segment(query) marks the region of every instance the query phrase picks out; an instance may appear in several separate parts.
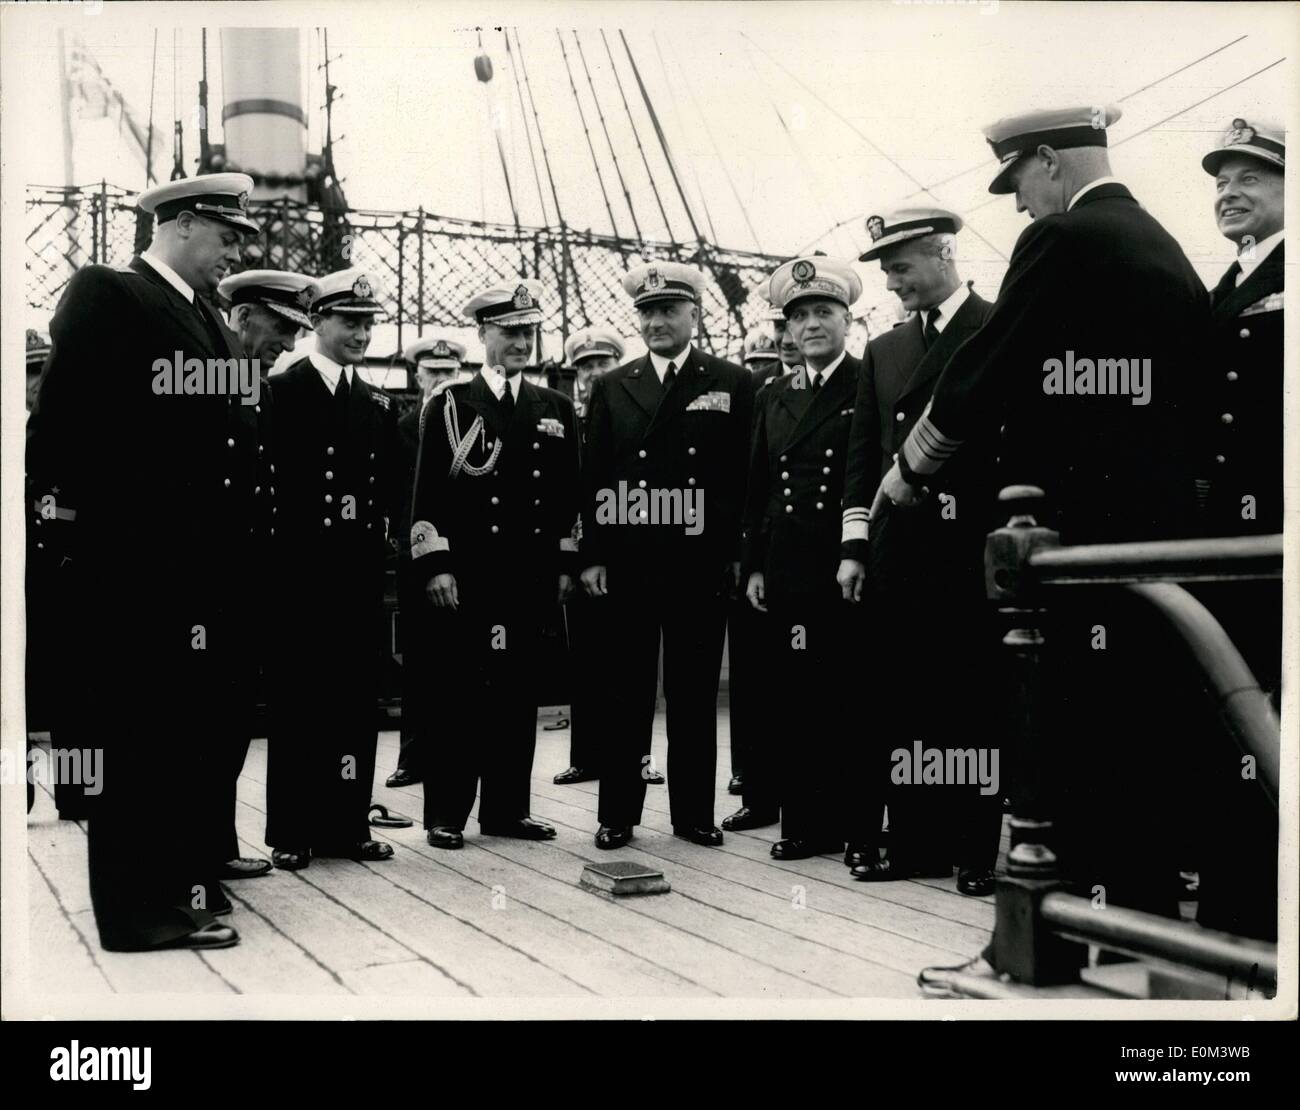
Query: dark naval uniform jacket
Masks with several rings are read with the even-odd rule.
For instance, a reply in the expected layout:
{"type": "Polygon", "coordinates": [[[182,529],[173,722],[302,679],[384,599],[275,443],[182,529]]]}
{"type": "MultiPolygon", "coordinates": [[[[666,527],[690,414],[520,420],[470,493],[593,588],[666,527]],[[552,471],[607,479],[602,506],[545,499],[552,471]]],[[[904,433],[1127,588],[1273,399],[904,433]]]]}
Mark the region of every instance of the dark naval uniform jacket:
{"type": "Polygon", "coordinates": [[[716,592],[724,566],[739,559],[739,540],[747,472],[754,389],[751,373],[693,347],[666,395],[648,354],[608,372],[594,382],[589,406],[587,450],[584,465],[582,560],[585,566],[606,565],[613,590],[620,578],[674,577],[682,588],[698,587],[716,592]],[[605,520],[606,512],[598,513],[598,502],[612,510],[631,490],[702,491],[704,527],[694,536],[679,525],[638,524],[620,512],[617,520],[605,520]]]}
{"type": "Polygon", "coordinates": [[[402,463],[392,398],[353,373],[345,410],[309,356],[271,379],[275,398],[276,553],[273,574],[279,635],[271,685],[273,691],[267,781],[267,842],[278,849],[335,848],[369,839],[367,812],[374,769],[383,594],[389,531],[399,508],[402,463]]]}
{"type": "MultiPolygon", "coordinates": [[[[1003,426],[1000,484],[1027,482],[1045,489],[1051,524],[1059,528],[1063,543],[1124,541],[1187,534],[1194,526],[1198,421],[1209,320],[1208,295],[1180,246],[1139,204],[1124,185],[1112,182],[1090,188],[1069,211],[1034,220],[1019,236],[995,304],[984,327],[950,358],[934,389],[933,406],[908,439],[902,459],[921,479],[938,469],[962,442],[983,430],[1003,426]],[[1136,404],[1133,392],[1096,393],[1096,375],[1085,375],[1075,360],[1150,360],[1146,402],[1136,404]],[[1094,392],[1049,393],[1051,361],[1073,368],[1072,384],[1094,392]]],[[[1118,379],[1119,367],[1111,366],[1105,376],[1118,379]]]]}
{"type": "Polygon", "coordinates": [[[455,574],[460,591],[490,586],[505,567],[513,580],[528,578],[553,597],[559,573],[576,574],[578,502],[579,433],[573,403],[560,392],[521,380],[512,420],[506,425],[502,408],[480,373],[468,382],[453,383],[434,396],[426,410],[412,509],[411,550],[417,574],[423,583],[441,573],[455,574]]]}
{"type": "Polygon", "coordinates": [[[840,512],[850,428],[862,362],[846,353],[828,381],[814,393],[809,389],[806,369],[774,379],[757,393],[743,539],[742,579],[756,571],[764,573],[768,599],[828,595],[839,599],[835,577],[839,559],[840,512]]]}
{"type": "Polygon", "coordinates": [[[1210,489],[1208,512],[1211,533],[1218,535],[1272,534],[1283,531],[1283,453],[1284,243],[1279,243],[1239,287],[1234,283],[1240,268],[1234,263],[1211,293],[1213,334],[1212,358],[1208,376],[1210,457],[1206,465],[1210,489]],[[1254,519],[1243,518],[1243,496],[1254,497],[1254,519]]]}
{"type": "Polygon", "coordinates": [[[485,831],[506,827],[528,816],[545,624],[555,613],[560,574],[576,575],[579,488],[579,431],[573,403],[560,392],[520,379],[513,413],[507,413],[481,374],[436,393],[427,408],[417,468],[411,536],[414,576],[422,587],[440,573],[455,576],[458,607],[438,608],[423,602],[445,662],[439,676],[453,694],[440,702],[437,751],[425,776],[424,826],[463,829],[479,792],[478,822],[485,831]]]}
{"type": "MultiPolygon", "coordinates": [[[[870,521],[869,542],[854,538],[843,543],[842,555],[869,565],[869,587],[881,592],[914,588],[931,592],[954,584],[948,572],[964,568],[979,600],[982,595],[983,550],[986,533],[998,524],[995,510],[997,429],[985,429],[979,437],[963,445],[931,484],[931,492],[921,504],[900,511],[886,504],[882,519],[870,521]]],[[[934,386],[951,354],[980,329],[994,306],[971,292],[928,350],[925,345],[920,314],[870,341],[861,364],[845,482],[844,509],[870,508],[876,489],[930,401],[934,386]]]]}
{"type": "Polygon", "coordinates": [[[208,362],[240,358],[238,341],[208,303],[198,307],[138,257],[122,269],[89,265],[73,276],[51,324],[52,347],[28,427],[27,465],[40,551],[57,570],[63,610],[75,624],[62,641],[71,658],[62,685],[61,736],[104,750],[103,793],[90,799],[90,887],[102,943],[110,949],[144,948],[182,937],[212,919],[194,906],[193,886],[206,886],[209,910],[224,897],[209,875],[213,767],[243,724],[258,644],[248,633],[247,609],[268,522],[270,446],[265,440],[265,400],[220,394],[208,362]],[[172,813],[164,836],[155,828],[158,801],[184,791],[189,802],[172,813]],[[190,387],[186,394],[183,369],[190,359],[190,387]],[[141,845],[149,846],[147,865],[141,864],[141,845]]]}

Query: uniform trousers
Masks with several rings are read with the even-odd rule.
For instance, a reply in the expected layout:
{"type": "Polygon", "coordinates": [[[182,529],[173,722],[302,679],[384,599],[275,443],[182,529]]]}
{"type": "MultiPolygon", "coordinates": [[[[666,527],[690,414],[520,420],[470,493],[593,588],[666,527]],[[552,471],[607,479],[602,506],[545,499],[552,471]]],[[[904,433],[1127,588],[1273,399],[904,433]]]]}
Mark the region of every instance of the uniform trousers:
{"type": "Polygon", "coordinates": [[[512,823],[529,816],[537,717],[537,682],[543,626],[554,604],[554,580],[521,579],[517,569],[496,574],[457,576],[459,608],[430,608],[430,634],[440,646],[448,666],[434,703],[439,723],[435,741],[424,748],[424,827],[447,827],[463,830],[479,791],[479,823],[483,829],[512,823]]]}
{"type": "MultiPolygon", "coordinates": [[[[785,598],[770,590],[767,626],[771,672],[768,690],[771,700],[769,744],[754,747],[762,780],[780,783],[782,838],[844,843],[848,839],[849,805],[846,784],[863,776],[854,756],[870,739],[849,712],[852,688],[849,681],[855,611],[836,593],[785,598]]],[[[860,793],[854,805],[868,805],[860,793]]]]}
{"type": "Polygon", "coordinates": [[[745,806],[758,811],[772,811],[778,806],[776,784],[770,772],[772,735],[771,722],[767,717],[769,687],[767,670],[768,638],[766,615],[754,609],[745,596],[730,603],[728,618],[728,692],[732,775],[742,775],[744,786],[742,801],[745,806]]]}
{"type": "Polygon", "coordinates": [[[609,692],[603,664],[613,645],[603,619],[605,611],[602,600],[588,597],[580,586],[564,606],[568,633],[570,668],[570,766],[586,770],[598,769],[601,750],[610,732],[609,713],[609,692]]]}
{"type": "Polygon", "coordinates": [[[722,592],[697,585],[698,576],[625,576],[610,567],[608,596],[596,601],[606,606],[605,620],[616,635],[617,655],[609,667],[613,730],[603,753],[598,817],[601,825],[633,827],[641,822],[657,692],[659,647],[662,635],[668,742],[667,780],[672,824],[677,828],[713,827],[717,749],[717,701],[727,602],[722,592]]]}
{"type": "Polygon", "coordinates": [[[431,634],[431,606],[425,594],[424,582],[416,580],[409,558],[404,557],[399,564],[398,578],[402,668],[401,684],[402,698],[399,750],[397,769],[414,772],[427,767],[421,752],[431,743],[434,723],[434,694],[441,684],[434,679],[434,668],[438,666],[436,643],[431,634]]]}

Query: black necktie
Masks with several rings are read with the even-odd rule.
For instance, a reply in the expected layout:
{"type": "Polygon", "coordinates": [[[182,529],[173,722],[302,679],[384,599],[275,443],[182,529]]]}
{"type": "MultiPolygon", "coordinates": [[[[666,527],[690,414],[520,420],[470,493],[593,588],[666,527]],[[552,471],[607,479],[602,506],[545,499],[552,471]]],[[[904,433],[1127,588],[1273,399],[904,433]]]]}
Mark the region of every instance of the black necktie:
{"type": "Polygon", "coordinates": [[[671,389],[676,377],[676,363],[670,361],[668,365],[662,382],[664,391],[667,392],[671,389]]]}
{"type": "Polygon", "coordinates": [[[940,310],[936,308],[931,310],[926,320],[923,335],[924,340],[927,351],[938,340],[940,333],[936,326],[936,322],[940,315],[940,310]]]}
{"type": "Polygon", "coordinates": [[[334,394],[336,416],[341,420],[345,418],[350,397],[350,388],[346,368],[342,368],[334,394]]]}
{"type": "Polygon", "coordinates": [[[226,348],[224,337],[209,311],[205,307],[201,298],[196,294],[193,302],[193,306],[207,333],[213,345],[213,350],[220,355],[226,348]]]}
{"type": "Polygon", "coordinates": [[[820,372],[813,372],[811,375],[811,390],[814,394],[820,389],[822,382],[820,372]]]}
{"type": "Polygon", "coordinates": [[[509,381],[507,378],[504,390],[500,399],[500,406],[506,423],[509,424],[513,416],[515,408],[515,398],[509,381]]]}

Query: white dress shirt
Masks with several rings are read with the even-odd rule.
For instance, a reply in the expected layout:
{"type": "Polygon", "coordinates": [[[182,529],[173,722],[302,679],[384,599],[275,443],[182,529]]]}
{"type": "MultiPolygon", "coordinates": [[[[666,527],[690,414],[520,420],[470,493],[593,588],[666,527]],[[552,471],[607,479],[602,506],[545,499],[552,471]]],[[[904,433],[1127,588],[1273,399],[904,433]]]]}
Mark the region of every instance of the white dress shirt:
{"type": "Polygon", "coordinates": [[[169,266],[155,255],[146,251],[139,257],[161,276],[189,303],[196,304],[195,290],[169,266]]]}
{"type": "Polygon", "coordinates": [[[319,373],[331,395],[335,394],[341,374],[346,372],[349,388],[354,382],[353,367],[341,365],[317,350],[310,353],[308,357],[319,373]]]}
{"type": "Polygon", "coordinates": [[[1075,193],[1067,206],[1067,212],[1075,206],[1075,205],[1084,194],[1092,189],[1105,184],[1118,183],[1118,179],[1113,176],[1102,176],[1086,184],[1075,193]]]}
{"type": "Polygon", "coordinates": [[[499,372],[494,368],[484,365],[480,371],[481,375],[496,399],[501,400],[507,387],[511,390],[513,401],[518,402],[520,384],[523,379],[522,372],[511,376],[507,376],[499,372]]]}
{"type": "Polygon", "coordinates": [[[1240,268],[1235,284],[1239,287],[1247,278],[1268,256],[1283,240],[1284,229],[1279,230],[1256,243],[1248,258],[1239,255],[1237,261],[1240,268]]]}
{"type": "Polygon", "coordinates": [[[652,364],[662,385],[670,362],[675,365],[676,372],[680,373],[691,352],[691,344],[687,344],[677,355],[665,358],[652,351],[650,353],[652,364]]]}
{"type": "Polygon", "coordinates": [[[804,368],[811,388],[812,377],[815,373],[818,377],[819,385],[824,385],[833,372],[843,361],[847,354],[846,348],[829,364],[824,368],[820,370],[815,369],[811,364],[806,364],[804,368]]]}
{"type": "Polygon", "coordinates": [[[969,287],[963,281],[951,295],[938,305],[930,309],[921,310],[923,331],[931,312],[939,311],[939,315],[934,322],[935,329],[941,333],[970,295],[969,287]]]}

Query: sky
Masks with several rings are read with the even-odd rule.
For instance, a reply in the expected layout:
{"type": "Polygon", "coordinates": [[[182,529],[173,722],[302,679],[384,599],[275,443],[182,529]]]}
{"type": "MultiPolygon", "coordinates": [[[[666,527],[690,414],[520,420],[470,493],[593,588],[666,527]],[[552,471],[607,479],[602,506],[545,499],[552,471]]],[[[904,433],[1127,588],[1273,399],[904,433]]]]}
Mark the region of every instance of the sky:
{"type": "MultiPolygon", "coordinates": [[[[1230,262],[1233,248],[1213,226],[1211,180],[1198,163],[1233,117],[1284,119],[1294,103],[1292,63],[1280,60],[1296,39],[1296,7],[1283,4],[809,2],[796,3],[505,3],[492,6],[492,17],[515,29],[536,107],[564,219],[574,227],[609,233],[611,226],[556,33],[563,39],[618,231],[629,236],[633,227],[596,109],[599,104],[642,232],[649,238],[694,238],[638,92],[619,32],[623,32],[663,126],[691,212],[705,237],[727,247],[786,255],[816,249],[853,259],[866,246],[865,217],[900,201],[936,203],[961,212],[968,223],[957,244],[963,274],[991,298],[1026,217],[986,191],[991,172],[981,126],[999,117],[1042,106],[1119,103],[1124,116],[1111,130],[1113,170],[1177,239],[1208,282],[1230,262]],[[665,225],[611,71],[607,41],[668,219],[665,225]]],[[[513,222],[491,124],[497,120],[522,224],[552,223],[556,218],[544,167],[540,201],[505,40],[499,27],[476,28],[482,5],[323,0],[313,4],[169,4],[51,5],[44,13],[3,10],[7,38],[21,21],[20,47],[6,50],[7,96],[17,87],[23,117],[42,138],[5,162],[29,182],[58,183],[63,175],[58,116],[57,26],[78,35],[144,121],[152,89],[164,177],[170,170],[172,104],[179,104],[190,161],[198,151],[193,112],[199,68],[199,28],[208,26],[212,103],[221,103],[220,24],[302,26],[310,150],[320,146],[322,28],[328,28],[332,80],[344,93],[333,114],[337,164],[353,207],[424,209],[444,215],[513,222]],[[493,62],[492,82],[477,81],[473,62],[481,51],[493,62]]],[[[105,139],[103,121],[79,128],[77,176],[141,188],[144,171],[105,139]]],[[[860,310],[892,301],[876,266],[867,264],[860,310]]]]}

